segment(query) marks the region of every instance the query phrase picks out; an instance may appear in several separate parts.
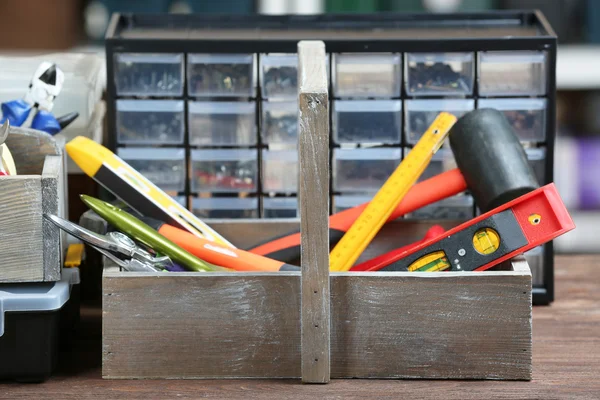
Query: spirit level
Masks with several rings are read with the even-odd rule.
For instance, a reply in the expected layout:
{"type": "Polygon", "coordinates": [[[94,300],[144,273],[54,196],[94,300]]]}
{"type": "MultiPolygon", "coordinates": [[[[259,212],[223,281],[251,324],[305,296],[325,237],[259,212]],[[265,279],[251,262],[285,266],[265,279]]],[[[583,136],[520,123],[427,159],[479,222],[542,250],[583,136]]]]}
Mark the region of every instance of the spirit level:
{"type": "Polygon", "coordinates": [[[457,118],[450,113],[442,112],[437,117],[415,146],[387,180],[350,228],[336,245],[330,255],[330,271],[348,271],[381,228],[385,222],[426,168],[435,152],[440,148],[457,118]]]}
{"type": "Polygon", "coordinates": [[[575,228],[574,224],[554,185],[550,184],[524,195],[454,228],[435,238],[403,252],[394,251],[356,266],[357,270],[368,271],[419,271],[428,272],[448,270],[459,271],[480,271],[488,269],[506,260],[543,244],[575,228]]]}
{"type": "Polygon", "coordinates": [[[65,148],[72,159],[85,173],[128,205],[142,215],[160,220],[186,230],[199,237],[230,247],[235,247],[231,243],[181,205],[128,164],[108,149],[88,138],[81,136],[77,136],[66,144],[65,148]]]}

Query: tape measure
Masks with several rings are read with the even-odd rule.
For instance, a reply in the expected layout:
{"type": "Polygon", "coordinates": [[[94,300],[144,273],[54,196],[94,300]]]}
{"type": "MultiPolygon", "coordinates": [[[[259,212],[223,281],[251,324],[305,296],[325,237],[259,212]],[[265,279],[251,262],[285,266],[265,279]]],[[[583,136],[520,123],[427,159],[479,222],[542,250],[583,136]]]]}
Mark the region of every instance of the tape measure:
{"type": "Polygon", "coordinates": [[[575,228],[571,218],[554,185],[550,184],[524,195],[454,228],[433,239],[402,253],[392,252],[371,261],[367,261],[356,267],[363,271],[392,271],[429,272],[449,270],[456,271],[478,271],[488,269],[506,260],[543,244],[575,228]]]}
{"type": "Polygon", "coordinates": [[[382,186],[373,199],[330,253],[330,271],[348,271],[381,228],[393,211],[426,168],[435,152],[440,148],[457,118],[450,113],[441,112],[415,146],[382,186]]]}

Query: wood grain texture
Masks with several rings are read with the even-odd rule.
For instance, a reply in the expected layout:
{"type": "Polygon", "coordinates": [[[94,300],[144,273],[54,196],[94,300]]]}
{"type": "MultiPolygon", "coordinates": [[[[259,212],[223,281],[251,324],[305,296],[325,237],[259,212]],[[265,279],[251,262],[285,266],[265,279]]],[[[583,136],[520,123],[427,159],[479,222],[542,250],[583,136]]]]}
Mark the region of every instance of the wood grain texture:
{"type": "Polygon", "coordinates": [[[301,370],[303,383],[327,383],[330,379],[330,294],[329,267],[329,114],[326,63],[325,46],[322,41],[300,41],[298,45],[298,70],[299,96],[298,100],[299,204],[301,223],[301,370]]]}
{"type": "MultiPolygon", "coordinates": [[[[477,379],[529,379],[531,375],[531,276],[529,270],[516,263],[513,271],[489,271],[474,273],[451,272],[437,274],[393,273],[337,273],[331,275],[332,328],[331,335],[331,377],[395,378],[399,377],[477,379]]],[[[271,274],[215,273],[140,274],[105,271],[103,282],[103,375],[108,378],[222,378],[265,377],[290,378],[300,377],[300,274],[291,272],[271,274]]]]}
{"type": "Polygon", "coordinates": [[[43,261],[42,218],[42,199],[41,176],[30,176],[18,175],[9,177],[0,177],[0,252],[2,256],[0,264],[0,282],[16,282],[39,281],[44,281],[43,261]]]}
{"type": "Polygon", "coordinates": [[[163,377],[178,378],[257,377],[300,377],[300,334],[299,273],[264,274],[260,275],[240,274],[193,273],[161,274],[106,273],[103,282],[103,376],[109,378],[128,378],[132,377],[155,378],[163,377]]]}
{"type": "MultiPolygon", "coordinates": [[[[64,217],[64,209],[60,206],[61,202],[64,197],[63,188],[61,182],[64,178],[63,165],[63,159],[61,155],[55,155],[53,156],[46,156],[41,178],[42,204],[42,214],[52,214],[64,217]]],[[[43,259],[44,281],[55,281],[60,280],[63,255],[64,232],[51,222],[44,218],[42,222],[42,237],[37,239],[43,242],[43,259]]]]}
{"type": "MultiPolygon", "coordinates": [[[[63,136],[57,137],[55,136],[54,138],[56,146],[61,150],[60,156],[62,160],[60,168],[62,176],[59,179],[59,185],[58,189],[60,194],[61,201],[59,203],[59,216],[63,217],[68,219],[69,207],[68,172],[68,162],[70,159],[65,149],[66,140],[63,136]]],[[[65,240],[67,234],[64,231],[63,243],[67,243],[64,240],[65,240]]]]}
{"type": "Polygon", "coordinates": [[[518,261],[514,272],[493,272],[489,274],[463,273],[423,274],[419,276],[409,273],[400,276],[384,273],[349,273],[334,277],[332,281],[332,338],[332,376],[338,378],[415,378],[438,379],[531,379],[531,276],[525,261],[518,261]]]}
{"type": "Polygon", "coordinates": [[[316,398],[326,400],[341,399],[391,398],[449,400],[553,400],[557,399],[580,400],[598,400],[600,391],[600,347],[599,343],[600,315],[598,308],[600,301],[600,260],[597,255],[561,255],[556,257],[556,301],[550,306],[537,306],[533,308],[533,378],[531,382],[517,381],[413,380],[349,379],[336,379],[327,385],[301,385],[298,380],[142,380],[113,380],[101,379],[101,311],[99,307],[87,305],[82,308],[82,320],[73,343],[73,348],[61,354],[59,368],[54,377],[42,384],[25,384],[5,383],[0,386],[0,398],[14,400],[43,398],[47,400],[90,399],[119,400],[125,398],[135,400],[162,400],[168,398],[189,399],[205,398],[282,400],[316,398]]]}
{"type": "Polygon", "coordinates": [[[37,130],[11,127],[6,143],[9,147],[14,157],[18,175],[0,178],[0,239],[5,238],[9,239],[0,241],[0,252],[3,256],[0,277],[1,282],[30,282],[59,280],[61,276],[62,256],[66,235],[50,223],[43,220],[43,213],[50,213],[64,216],[66,211],[65,201],[66,179],[62,152],[60,146],[64,144],[64,140],[55,141],[51,135],[37,130]],[[11,256],[6,258],[5,253],[11,256]]]}
{"type": "Polygon", "coordinates": [[[9,147],[15,161],[18,175],[40,175],[43,169],[46,155],[61,155],[62,151],[52,136],[44,132],[26,128],[11,127],[9,135],[5,143],[9,147]]]}

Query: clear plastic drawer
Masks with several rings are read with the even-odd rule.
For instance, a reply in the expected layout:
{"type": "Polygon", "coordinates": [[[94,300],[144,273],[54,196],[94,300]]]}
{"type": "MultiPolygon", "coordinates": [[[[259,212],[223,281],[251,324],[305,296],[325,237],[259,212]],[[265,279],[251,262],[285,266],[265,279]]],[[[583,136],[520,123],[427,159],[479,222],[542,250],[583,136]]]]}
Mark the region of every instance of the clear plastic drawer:
{"type": "Polygon", "coordinates": [[[263,143],[268,144],[297,144],[298,105],[296,101],[286,101],[276,102],[262,101],[262,122],[261,126],[263,143]]]}
{"type": "Polygon", "coordinates": [[[333,89],[335,97],[352,98],[391,98],[400,96],[401,66],[401,57],[399,54],[371,53],[352,53],[350,54],[334,54],[334,61],[335,64],[333,81],[334,85],[333,89]]]}
{"type": "Polygon", "coordinates": [[[145,96],[181,96],[183,93],[183,54],[135,53],[119,53],[114,55],[114,76],[117,95],[145,96]]]}
{"type": "Polygon", "coordinates": [[[333,154],[333,185],[335,191],[360,193],[369,192],[376,192],[383,184],[400,163],[402,156],[402,149],[398,148],[369,148],[367,149],[334,149],[333,154]]]}
{"type": "Polygon", "coordinates": [[[118,148],[117,155],[157,186],[163,190],[169,192],[181,192],[185,190],[185,150],[174,148],[118,148]]]}
{"type": "Polygon", "coordinates": [[[524,99],[482,99],[478,100],[478,108],[494,108],[503,112],[521,141],[526,142],[536,142],[534,143],[544,142],[546,138],[546,99],[536,99],[538,98],[524,99]]]}
{"type": "Polygon", "coordinates": [[[262,184],[263,192],[296,193],[298,189],[298,150],[293,150],[264,150],[262,154],[262,167],[263,169],[262,184]]]}
{"type": "Polygon", "coordinates": [[[336,143],[375,143],[396,144],[400,143],[400,139],[402,119],[401,112],[402,102],[398,100],[351,100],[345,101],[341,100],[333,101],[333,135],[336,143]]]}
{"type": "Polygon", "coordinates": [[[199,97],[220,97],[224,96],[241,97],[254,97],[256,93],[254,81],[255,57],[253,54],[188,54],[188,91],[189,95],[199,97]]]}
{"type": "Polygon", "coordinates": [[[367,202],[371,201],[373,197],[372,195],[353,195],[348,194],[344,195],[337,195],[333,197],[333,206],[334,214],[348,209],[353,208],[367,202]]]}
{"type": "Polygon", "coordinates": [[[479,94],[483,96],[507,96],[542,95],[546,94],[546,52],[538,51],[492,51],[492,52],[479,52],[479,94]]]}
{"type": "Polygon", "coordinates": [[[117,124],[117,139],[119,143],[124,144],[149,145],[152,144],[183,144],[184,138],[184,105],[183,101],[173,100],[117,100],[116,104],[117,116],[116,120],[117,124]]]}
{"type": "Polygon", "coordinates": [[[473,94],[474,69],[474,57],[473,53],[407,53],[405,78],[406,82],[406,91],[409,96],[455,96],[460,95],[465,96],[473,94]]]}
{"type": "Polygon", "coordinates": [[[208,150],[203,149],[201,150],[191,150],[191,157],[192,164],[191,173],[191,189],[195,192],[253,192],[257,190],[257,150],[244,149],[208,150]]]}
{"type": "Polygon", "coordinates": [[[192,199],[192,212],[201,219],[213,218],[220,219],[258,218],[258,198],[242,198],[220,197],[198,198],[196,197],[192,199]]]}
{"type": "Polygon", "coordinates": [[[190,144],[201,146],[248,146],[257,144],[256,115],[256,104],[253,102],[190,102],[188,105],[190,144]]]}
{"type": "Polygon", "coordinates": [[[298,58],[297,54],[261,54],[260,58],[261,72],[261,91],[263,98],[274,99],[295,99],[297,96],[298,83],[297,85],[297,73],[298,58]]]}
{"type": "Polygon", "coordinates": [[[294,218],[298,217],[298,199],[294,197],[283,198],[267,197],[263,197],[263,218],[294,218]]]}
{"type": "Polygon", "coordinates": [[[429,99],[423,100],[420,99],[416,100],[406,100],[405,105],[406,122],[405,137],[406,143],[415,145],[433,122],[440,112],[444,111],[453,114],[458,118],[470,111],[474,109],[474,100],[464,99],[429,99]]]}

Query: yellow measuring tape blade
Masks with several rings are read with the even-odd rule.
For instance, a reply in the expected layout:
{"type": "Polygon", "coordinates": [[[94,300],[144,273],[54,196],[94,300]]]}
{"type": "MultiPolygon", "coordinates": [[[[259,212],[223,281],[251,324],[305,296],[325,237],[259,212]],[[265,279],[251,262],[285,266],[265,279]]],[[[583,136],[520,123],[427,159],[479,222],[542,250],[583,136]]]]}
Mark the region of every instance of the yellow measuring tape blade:
{"type": "Polygon", "coordinates": [[[330,255],[330,271],[348,271],[371,241],[412,186],[424,171],[431,160],[433,155],[441,147],[451,128],[457,120],[452,114],[441,112],[415,146],[387,180],[358,218],[333,249],[330,255]]]}

